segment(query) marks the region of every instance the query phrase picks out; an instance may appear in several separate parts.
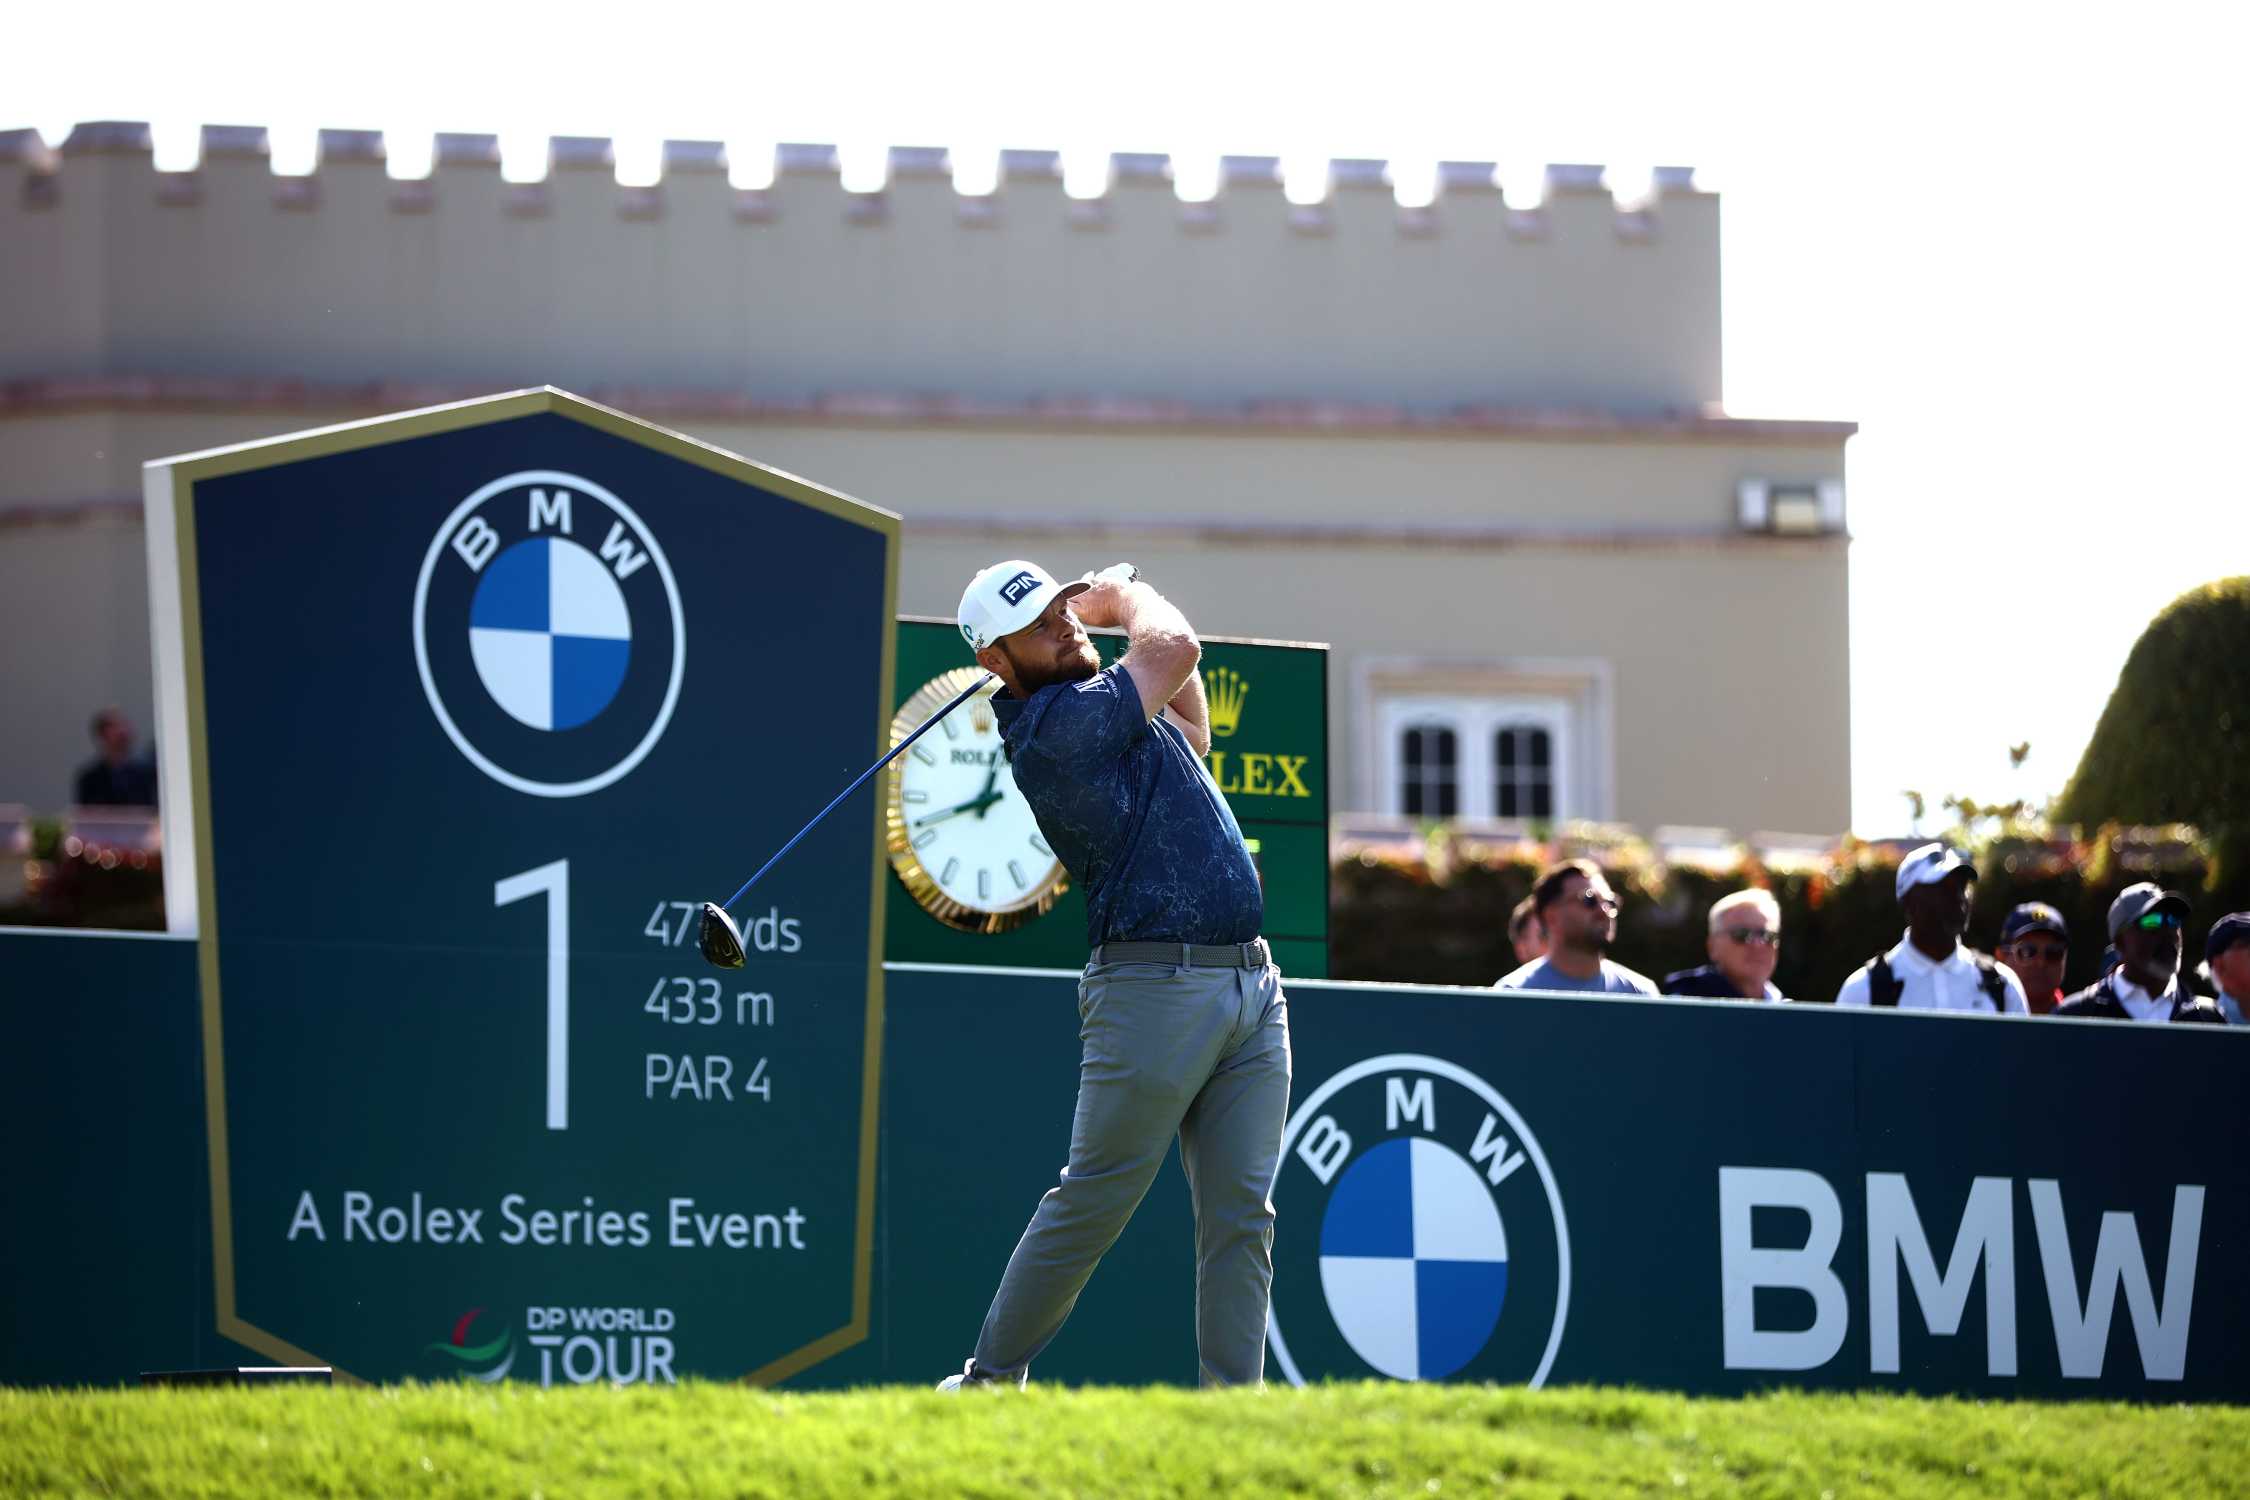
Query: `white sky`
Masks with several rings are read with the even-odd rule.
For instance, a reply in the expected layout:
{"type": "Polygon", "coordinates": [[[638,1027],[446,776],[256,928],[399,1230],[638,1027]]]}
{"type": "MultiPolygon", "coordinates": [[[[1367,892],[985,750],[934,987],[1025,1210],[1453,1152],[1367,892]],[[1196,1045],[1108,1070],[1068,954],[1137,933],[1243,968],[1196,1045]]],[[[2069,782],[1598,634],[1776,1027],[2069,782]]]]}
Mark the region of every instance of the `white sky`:
{"type": "Polygon", "coordinates": [[[192,5],[112,2],[17,12],[0,66],[0,125],[37,124],[56,141],[75,119],[149,119],[163,159],[188,160],[201,122],[268,125],[283,168],[308,161],[316,127],[499,131],[515,176],[554,133],[615,135],[627,174],[649,175],[661,137],[836,141],[864,184],[889,144],[950,145],[971,169],[999,145],[1062,148],[1081,172],[1110,150],[1170,150],[1185,182],[1209,181],[1219,153],[1390,157],[1408,177],[1442,157],[1498,159],[1513,197],[1549,162],[1607,162],[1623,187],[1657,164],[1691,165],[1724,194],[1725,400],[1733,415],[1847,418],[1863,425],[1850,447],[1854,826],[1867,835],[1904,831],[1903,787],[1989,799],[2049,795],[2068,777],[2136,634],[2180,590],[2250,568],[2250,506],[2236,450],[2250,340],[2245,24],[2221,5],[1693,5],[1310,4],[684,5],[192,5]],[[2006,745],[2033,742],[2023,773],[2008,771],[2006,745]]]}

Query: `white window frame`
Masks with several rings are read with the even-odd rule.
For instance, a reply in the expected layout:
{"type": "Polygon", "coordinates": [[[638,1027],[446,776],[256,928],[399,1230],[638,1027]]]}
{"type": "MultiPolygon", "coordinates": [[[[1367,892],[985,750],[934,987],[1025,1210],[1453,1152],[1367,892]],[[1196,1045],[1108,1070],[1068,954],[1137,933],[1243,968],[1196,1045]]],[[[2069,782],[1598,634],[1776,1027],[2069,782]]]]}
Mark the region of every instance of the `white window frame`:
{"type": "Polygon", "coordinates": [[[1418,695],[1385,697],[1378,710],[1382,750],[1384,799],[1380,810],[1403,815],[1404,735],[1409,729],[1445,728],[1456,734],[1457,818],[1490,820],[1499,818],[1495,781],[1498,765],[1494,741],[1504,728],[1536,728],[1549,733],[1553,815],[1546,822],[1581,816],[1572,768],[1573,750],[1570,706],[1560,699],[1542,696],[1440,697],[1418,695]]]}
{"type": "Polygon", "coordinates": [[[1511,723],[1549,732],[1554,813],[1551,819],[1515,818],[1508,822],[1606,820],[1615,817],[1615,700],[1613,664],[1602,658],[1519,658],[1468,660],[1458,658],[1369,656],[1354,663],[1355,803],[1359,810],[1402,817],[1403,729],[1419,724],[1454,728],[1458,744],[1459,820],[1496,820],[1494,732],[1511,723]]]}
{"type": "MultiPolygon", "coordinates": [[[[1562,815],[1564,783],[1567,772],[1566,733],[1555,725],[1526,713],[1496,721],[1486,735],[1486,749],[1491,761],[1486,783],[1491,797],[1492,816],[1530,820],[1551,821],[1562,815]],[[1499,741],[1511,732],[1547,735],[1548,759],[1545,770],[1550,807],[1545,814],[1523,811],[1509,814],[1501,805],[1499,741]]],[[[1519,778],[1526,768],[1518,766],[1519,778]]]]}

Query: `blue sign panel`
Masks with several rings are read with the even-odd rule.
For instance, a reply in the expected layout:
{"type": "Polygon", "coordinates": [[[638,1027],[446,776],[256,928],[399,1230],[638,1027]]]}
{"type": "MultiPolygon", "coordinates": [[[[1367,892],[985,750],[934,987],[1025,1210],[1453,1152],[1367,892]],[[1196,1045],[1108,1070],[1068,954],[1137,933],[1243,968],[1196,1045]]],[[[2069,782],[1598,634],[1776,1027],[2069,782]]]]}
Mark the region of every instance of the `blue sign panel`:
{"type": "Polygon", "coordinates": [[[879,751],[889,717],[896,518],[558,393],[535,392],[151,466],[152,541],[177,567],[168,759],[191,783],[172,846],[195,852],[221,1332],[281,1359],[314,1358],[365,1377],[655,1381],[690,1374],[775,1380],[865,1335],[880,1008],[880,813],[872,795],[821,824],[738,912],[750,962],[738,972],[703,965],[692,932],[698,902],[722,897],[879,751]]]}

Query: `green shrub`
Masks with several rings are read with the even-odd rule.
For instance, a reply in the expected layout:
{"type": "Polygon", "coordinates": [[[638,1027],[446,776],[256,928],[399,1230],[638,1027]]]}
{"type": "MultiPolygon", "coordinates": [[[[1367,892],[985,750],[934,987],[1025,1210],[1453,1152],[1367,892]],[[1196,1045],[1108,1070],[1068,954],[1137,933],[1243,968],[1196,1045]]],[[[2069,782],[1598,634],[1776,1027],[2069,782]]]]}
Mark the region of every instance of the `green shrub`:
{"type": "MultiPolygon", "coordinates": [[[[1905,841],[1873,846],[1851,840],[1805,866],[1771,870],[1748,855],[1716,868],[1663,864],[1646,844],[1630,838],[1573,836],[1545,843],[1487,843],[1439,830],[1416,849],[1376,846],[1340,850],[1332,879],[1331,974],[1346,979],[1487,986],[1516,966],[1506,935],[1507,916],[1547,866],[1561,858],[1592,857],[1608,874],[1622,901],[1614,959],[1653,977],[1706,962],[1706,911],[1718,897],[1752,884],[1770,888],[1782,909],[1784,938],[1774,980],[1786,995],[1830,1002],[1848,973],[1899,940],[1904,926],[1895,895],[1895,874],[1905,841]]],[[[1982,852],[1969,942],[1989,951],[2008,910],[2024,901],[2045,901],[2064,913],[2072,931],[2068,983],[2077,988],[2098,978],[2109,902],[2126,885],[2147,879],[2187,894],[2196,907],[2189,930],[2189,963],[2199,958],[2202,933],[2219,914],[2250,906],[2250,882],[2219,883],[2209,848],[2190,829],[2102,829],[2086,840],[1999,840],[1982,852]]]]}
{"type": "Polygon", "coordinates": [[[2135,644],[2081,760],[2054,809],[2055,819],[2084,825],[2185,823],[2205,831],[2228,883],[2240,877],[2250,845],[2250,756],[2240,749],[2250,730],[2250,576],[2223,579],[2183,595],[2158,614],[2135,644]]]}

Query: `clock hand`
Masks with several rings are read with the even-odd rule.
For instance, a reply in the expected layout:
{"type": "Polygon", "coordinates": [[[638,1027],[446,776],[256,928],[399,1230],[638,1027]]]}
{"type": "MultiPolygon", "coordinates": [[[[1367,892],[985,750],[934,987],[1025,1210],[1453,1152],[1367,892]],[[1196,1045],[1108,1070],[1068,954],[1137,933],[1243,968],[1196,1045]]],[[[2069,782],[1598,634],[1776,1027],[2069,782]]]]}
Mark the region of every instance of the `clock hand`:
{"type": "Polygon", "coordinates": [[[1004,798],[995,792],[998,770],[997,757],[995,763],[988,773],[987,782],[977,798],[973,799],[976,815],[981,820],[990,806],[1004,798]]]}
{"type": "Polygon", "coordinates": [[[941,810],[911,821],[913,826],[920,827],[973,811],[980,819],[989,807],[1005,800],[1005,795],[995,791],[984,794],[951,808],[941,810]]]}

